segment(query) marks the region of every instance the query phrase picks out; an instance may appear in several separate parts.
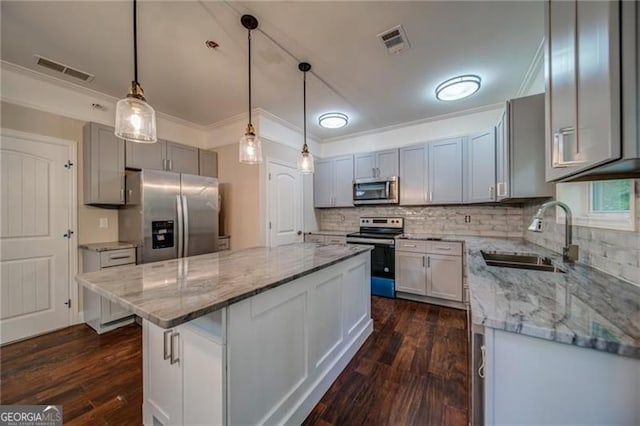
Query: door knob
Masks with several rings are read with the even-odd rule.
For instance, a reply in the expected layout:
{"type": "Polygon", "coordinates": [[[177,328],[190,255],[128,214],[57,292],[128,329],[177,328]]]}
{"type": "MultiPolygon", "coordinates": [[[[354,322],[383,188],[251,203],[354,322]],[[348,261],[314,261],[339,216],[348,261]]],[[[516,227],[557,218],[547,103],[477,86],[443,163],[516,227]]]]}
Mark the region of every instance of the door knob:
{"type": "Polygon", "coordinates": [[[302,235],[302,231],[298,230],[297,233],[297,235],[302,235]]]}

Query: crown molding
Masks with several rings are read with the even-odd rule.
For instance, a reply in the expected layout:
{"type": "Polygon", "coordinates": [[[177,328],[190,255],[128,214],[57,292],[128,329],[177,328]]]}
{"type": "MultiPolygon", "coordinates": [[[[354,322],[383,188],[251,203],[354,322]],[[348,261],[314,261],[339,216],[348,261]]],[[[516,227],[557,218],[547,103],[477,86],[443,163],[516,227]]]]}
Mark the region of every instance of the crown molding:
{"type": "Polygon", "coordinates": [[[544,60],[544,37],[540,42],[526,72],[519,88],[516,93],[516,97],[520,97],[525,95],[531,87],[538,72],[544,60]]]}
{"type": "MultiPolygon", "coordinates": [[[[50,84],[87,96],[101,100],[101,101],[115,105],[119,99],[105,93],[101,92],[46,74],[0,59],[0,66],[3,71],[10,71],[50,84]]],[[[187,120],[164,113],[160,111],[156,110],[156,116],[163,119],[174,123],[202,131],[206,131],[207,127],[187,120]]],[[[20,103],[13,100],[11,100],[12,103],[20,103]]]]}
{"type": "Polygon", "coordinates": [[[445,114],[430,117],[412,121],[386,126],[345,135],[322,140],[322,144],[337,142],[356,137],[363,136],[390,131],[427,123],[444,120],[477,113],[504,108],[505,103],[501,102],[483,106],[445,114]]]}

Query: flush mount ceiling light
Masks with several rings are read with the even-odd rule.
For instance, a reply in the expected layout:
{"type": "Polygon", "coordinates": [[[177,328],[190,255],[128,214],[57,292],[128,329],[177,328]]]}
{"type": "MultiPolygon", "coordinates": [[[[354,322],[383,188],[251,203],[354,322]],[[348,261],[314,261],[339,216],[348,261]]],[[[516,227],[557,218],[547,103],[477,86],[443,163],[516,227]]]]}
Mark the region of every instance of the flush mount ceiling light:
{"type": "Polygon", "coordinates": [[[137,39],[137,1],[133,0],[133,42],[134,64],[134,79],[131,83],[127,96],[117,102],[116,107],[115,128],[114,132],[117,137],[139,143],[154,143],[157,141],[156,124],[156,115],[154,110],[146,101],[142,87],[138,80],[137,39]]]}
{"type": "Polygon", "coordinates": [[[481,85],[481,78],[476,75],[462,75],[449,79],[438,85],[435,91],[437,100],[448,101],[458,100],[472,95],[480,89],[481,85]]]}
{"type": "Polygon", "coordinates": [[[249,121],[244,136],[241,137],[239,143],[239,162],[246,164],[258,164],[262,163],[262,152],[261,141],[255,133],[251,120],[252,99],[251,58],[251,31],[258,27],[258,21],[253,15],[243,15],[241,18],[241,24],[248,30],[248,93],[249,121]]]}
{"type": "Polygon", "coordinates": [[[318,119],[319,121],[319,125],[325,128],[334,129],[343,127],[348,124],[348,119],[347,115],[342,113],[336,112],[326,113],[321,115],[318,119]]]}
{"type": "Polygon", "coordinates": [[[313,155],[309,152],[309,148],[307,144],[307,138],[306,123],[307,119],[306,114],[306,78],[307,72],[311,70],[311,66],[308,62],[303,62],[298,65],[299,70],[303,72],[303,130],[303,141],[304,139],[303,147],[298,160],[298,168],[301,173],[306,174],[310,174],[314,173],[314,160],[313,155]]]}

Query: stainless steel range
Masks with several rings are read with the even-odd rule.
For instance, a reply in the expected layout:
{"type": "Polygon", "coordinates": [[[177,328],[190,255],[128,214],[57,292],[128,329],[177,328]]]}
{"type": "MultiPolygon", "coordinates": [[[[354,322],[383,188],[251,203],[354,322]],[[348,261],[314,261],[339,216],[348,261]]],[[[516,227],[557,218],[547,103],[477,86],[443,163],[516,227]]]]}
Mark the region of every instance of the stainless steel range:
{"type": "Polygon", "coordinates": [[[360,232],[347,234],[347,243],[356,244],[367,244],[375,247],[371,252],[371,294],[394,298],[395,296],[395,238],[404,232],[404,222],[403,218],[397,218],[364,217],[360,219],[360,232]]]}

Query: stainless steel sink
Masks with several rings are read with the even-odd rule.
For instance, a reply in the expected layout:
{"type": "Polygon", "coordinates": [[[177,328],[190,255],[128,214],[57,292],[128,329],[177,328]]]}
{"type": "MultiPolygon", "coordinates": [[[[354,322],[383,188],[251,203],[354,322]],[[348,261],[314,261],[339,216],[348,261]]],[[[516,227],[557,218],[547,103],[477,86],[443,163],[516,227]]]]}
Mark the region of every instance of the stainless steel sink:
{"type": "Polygon", "coordinates": [[[534,254],[528,253],[517,253],[511,254],[488,251],[481,251],[483,257],[487,265],[492,266],[504,267],[535,270],[551,272],[564,273],[563,270],[553,265],[551,259],[534,254]]]}

